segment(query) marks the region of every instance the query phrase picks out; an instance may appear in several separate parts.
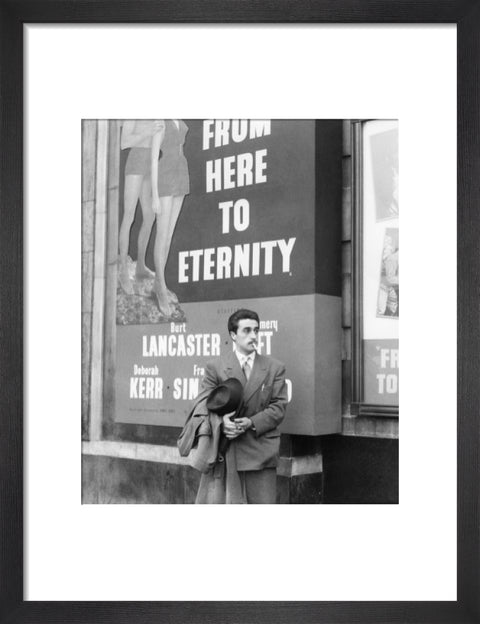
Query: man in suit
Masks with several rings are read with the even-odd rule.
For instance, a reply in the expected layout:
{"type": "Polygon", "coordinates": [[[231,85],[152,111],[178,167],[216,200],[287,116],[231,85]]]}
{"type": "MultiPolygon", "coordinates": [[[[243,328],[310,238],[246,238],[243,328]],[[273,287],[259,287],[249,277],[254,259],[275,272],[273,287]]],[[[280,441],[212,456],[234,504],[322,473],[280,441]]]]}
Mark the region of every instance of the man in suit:
{"type": "Polygon", "coordinates": [[[241,308],[231,315],[228,321],[228,330],[234,345],[234,351],[207,364],[203,385],[203,389],[213,389],[228,378],[234,377],[241,381],[244,388],[244,407],[240,417],[231,419],[236,413],[223,415],[223,432],[231,444],[227,453],[235,453],[236,466],[246,502],[266,504],[276,502],[276,469],[279,455],[280,435],[279,426],[284,417],[287,401],[287,389],[285,379],[285,366],[279,361],[255,352],[258,343],[259,321],[258,313],[241,308]]]}

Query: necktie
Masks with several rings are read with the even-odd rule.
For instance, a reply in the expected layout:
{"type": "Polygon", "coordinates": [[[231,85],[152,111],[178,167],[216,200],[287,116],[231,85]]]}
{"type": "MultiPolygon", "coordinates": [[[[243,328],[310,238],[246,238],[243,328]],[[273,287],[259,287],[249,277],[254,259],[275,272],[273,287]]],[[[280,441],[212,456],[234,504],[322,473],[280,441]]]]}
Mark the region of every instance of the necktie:
{"type": "Polygon", "coordinates": [[[250,376],[251,370],[249,359],[245,360],[243,368],[244,373],[247,380],[247,382],[250,376]]]}

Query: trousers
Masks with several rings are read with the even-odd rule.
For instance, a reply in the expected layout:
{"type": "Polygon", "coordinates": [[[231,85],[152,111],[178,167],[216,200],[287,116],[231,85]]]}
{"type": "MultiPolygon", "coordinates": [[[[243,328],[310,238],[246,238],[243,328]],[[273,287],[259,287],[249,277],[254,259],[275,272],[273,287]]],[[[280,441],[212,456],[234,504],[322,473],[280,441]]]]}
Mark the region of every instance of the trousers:
{"type": "Polygon", "coordinates": [[[276,504],[276,468],[266,468],[261,470],[243,471],[238,472],[246,500],[247,504],[276,504]]]}
{"type": "Polygon", "coordinates": [[[214,466],[207,473],[202,473],[195,503],[200,504],[276,504],[276,468],[267,468],[256,471],[233,471],[228,474],[228,465],[214,466]]]}

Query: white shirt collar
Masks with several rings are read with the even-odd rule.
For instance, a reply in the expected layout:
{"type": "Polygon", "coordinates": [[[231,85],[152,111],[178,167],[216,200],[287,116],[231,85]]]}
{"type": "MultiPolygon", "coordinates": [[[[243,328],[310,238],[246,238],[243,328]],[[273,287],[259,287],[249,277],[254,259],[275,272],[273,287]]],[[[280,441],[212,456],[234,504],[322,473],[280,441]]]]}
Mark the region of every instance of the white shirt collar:
{"type": "Polygon", "coordinates": [[[253,367],[254,360],[255,358],[256,352],[255,350],[251,353],[248,355],[244,355],[239,352],[239,351],[235,350],[235,353],[239,361],[241,367],[242,369],[246,361],[249,361],[250,366],[253,367]]]}

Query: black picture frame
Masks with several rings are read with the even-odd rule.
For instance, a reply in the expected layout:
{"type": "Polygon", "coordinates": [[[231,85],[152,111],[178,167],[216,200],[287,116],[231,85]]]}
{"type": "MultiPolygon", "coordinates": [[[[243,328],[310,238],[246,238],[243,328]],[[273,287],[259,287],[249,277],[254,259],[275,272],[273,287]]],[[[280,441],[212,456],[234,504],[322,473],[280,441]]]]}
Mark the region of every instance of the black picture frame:
{"type": "Polygon", "coordinates": [[[0,378],[1,398],[0,431],[0,623],[139,623],[163,622],[224,624],[246,622],[271,623],[368,622],[428,622],[471,623],[480,621],[479,526],[479,396],[480,350],[478,324],[480,286],[479,219],[480,142],[479,138],[480,84],[480,2],[468,0],[368,0],[364,2],[327,0],[266,1],[238,0],[157,0],[116,1],[72,0],[0,0],[0,105],[1,109],[0,140],[1,144],[0,185],[1,243],[0,276],[2,288],[0,299],[0,378]],[[23,602],[23,213],[23,24],[28,23],[129,23],[249,23],[456,23],[458,43],[458,250],[458,595],[456,602],[23,602]]]}

